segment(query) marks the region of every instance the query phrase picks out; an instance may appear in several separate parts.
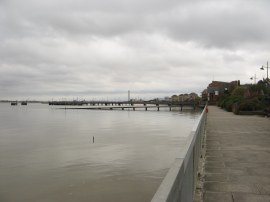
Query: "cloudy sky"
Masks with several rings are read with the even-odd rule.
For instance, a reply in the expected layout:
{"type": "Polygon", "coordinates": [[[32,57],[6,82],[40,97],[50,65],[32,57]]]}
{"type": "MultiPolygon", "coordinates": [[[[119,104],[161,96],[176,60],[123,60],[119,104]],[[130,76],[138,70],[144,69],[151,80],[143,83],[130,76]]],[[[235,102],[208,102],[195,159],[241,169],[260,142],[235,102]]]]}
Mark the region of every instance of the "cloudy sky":
{"type": "Polygon", "coordinates": [[[131,90],[131,98],[148,98],[169,96],[175,93],[200,92],[213,80],[228,81],[239,80],[243,83],[251,83],[250,77],[256,75],[259,80],[266,76],[266,71],[261,71],[260,67],[270,60],[270,0],[264,0],[157,0],[30,0],[0,0],[0,99],[66,99],[70,98],[89,99],[127,99],[127,90],[131,90]]]}

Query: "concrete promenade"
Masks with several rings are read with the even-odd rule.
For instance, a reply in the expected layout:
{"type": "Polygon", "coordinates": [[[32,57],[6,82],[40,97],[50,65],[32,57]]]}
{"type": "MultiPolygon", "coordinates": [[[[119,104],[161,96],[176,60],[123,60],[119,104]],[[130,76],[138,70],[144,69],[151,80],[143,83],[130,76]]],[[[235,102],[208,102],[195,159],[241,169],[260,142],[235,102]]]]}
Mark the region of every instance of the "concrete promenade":
{"type": "Polygon", "coordinates": [[[233,113],[224,111],[214,106],[210,106],[207,120],[206,135],[205,169],[203,187],[203,202],[270,202],[270,119],[257,116],[244,116],[234,115],[233,113]]]}

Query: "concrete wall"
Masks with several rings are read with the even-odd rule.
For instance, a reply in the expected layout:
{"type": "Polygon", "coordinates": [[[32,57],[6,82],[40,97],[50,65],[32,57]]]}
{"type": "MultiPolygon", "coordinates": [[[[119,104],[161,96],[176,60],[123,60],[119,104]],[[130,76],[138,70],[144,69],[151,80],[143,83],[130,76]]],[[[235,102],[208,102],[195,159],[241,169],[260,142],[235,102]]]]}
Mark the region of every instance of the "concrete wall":
{"type": "Polygon", "coordinates": [[[174,162],[151,201],[152,202],[193,202],[193,195],[197,178],[197,171],[198,163],[200,156],[200,152],[201,150],[203,137],[205,129],[206,115],[206,106],[201,115],[198,121],[195,125],[188,137],[183,153],[179,155],[174,162]]]}

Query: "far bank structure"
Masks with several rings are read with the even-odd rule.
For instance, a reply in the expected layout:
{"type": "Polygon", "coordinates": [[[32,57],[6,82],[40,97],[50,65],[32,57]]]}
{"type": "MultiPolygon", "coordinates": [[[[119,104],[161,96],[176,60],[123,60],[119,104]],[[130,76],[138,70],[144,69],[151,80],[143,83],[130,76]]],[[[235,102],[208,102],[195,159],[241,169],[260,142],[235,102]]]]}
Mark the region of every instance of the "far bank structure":
{"type": "Polygon", "coordinates": [[[163,99],[170,101],[184,101],[195,100],[200,101],[201,104],[205,104],[208,103],[208,105],[218,105],[219,101],[223,98],[224,94],[225,94],[240,86],[240,80],[237,80],[229,82],[219,81],[213,81],[209,84],[207,88],[203,90],[203,92],[201,94],[201,98],[195,93],[189,93],[177,95],[173,95],[170,97],[166,97],[163,99]]]}

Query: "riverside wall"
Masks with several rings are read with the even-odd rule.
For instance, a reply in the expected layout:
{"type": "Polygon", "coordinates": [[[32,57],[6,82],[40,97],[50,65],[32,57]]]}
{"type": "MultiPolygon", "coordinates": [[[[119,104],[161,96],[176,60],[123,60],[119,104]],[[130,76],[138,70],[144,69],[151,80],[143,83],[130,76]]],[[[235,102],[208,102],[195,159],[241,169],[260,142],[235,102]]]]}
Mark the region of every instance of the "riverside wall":
{"type": "Polygon", "coordinates": [[[152,202],[174,202],[178,201],[187,202],[192,202],[195,189],[196,188],[198,163],[200,158],[200,154],[202,146],[204,134],[205,134],[205,126],[207,115],[207,107],[205,107],[198,121],[195,125],[188,137],[186,141],[186,145],[181,154],[177,157],[172,166],[169,170],[151,201],[152,202]]]}

